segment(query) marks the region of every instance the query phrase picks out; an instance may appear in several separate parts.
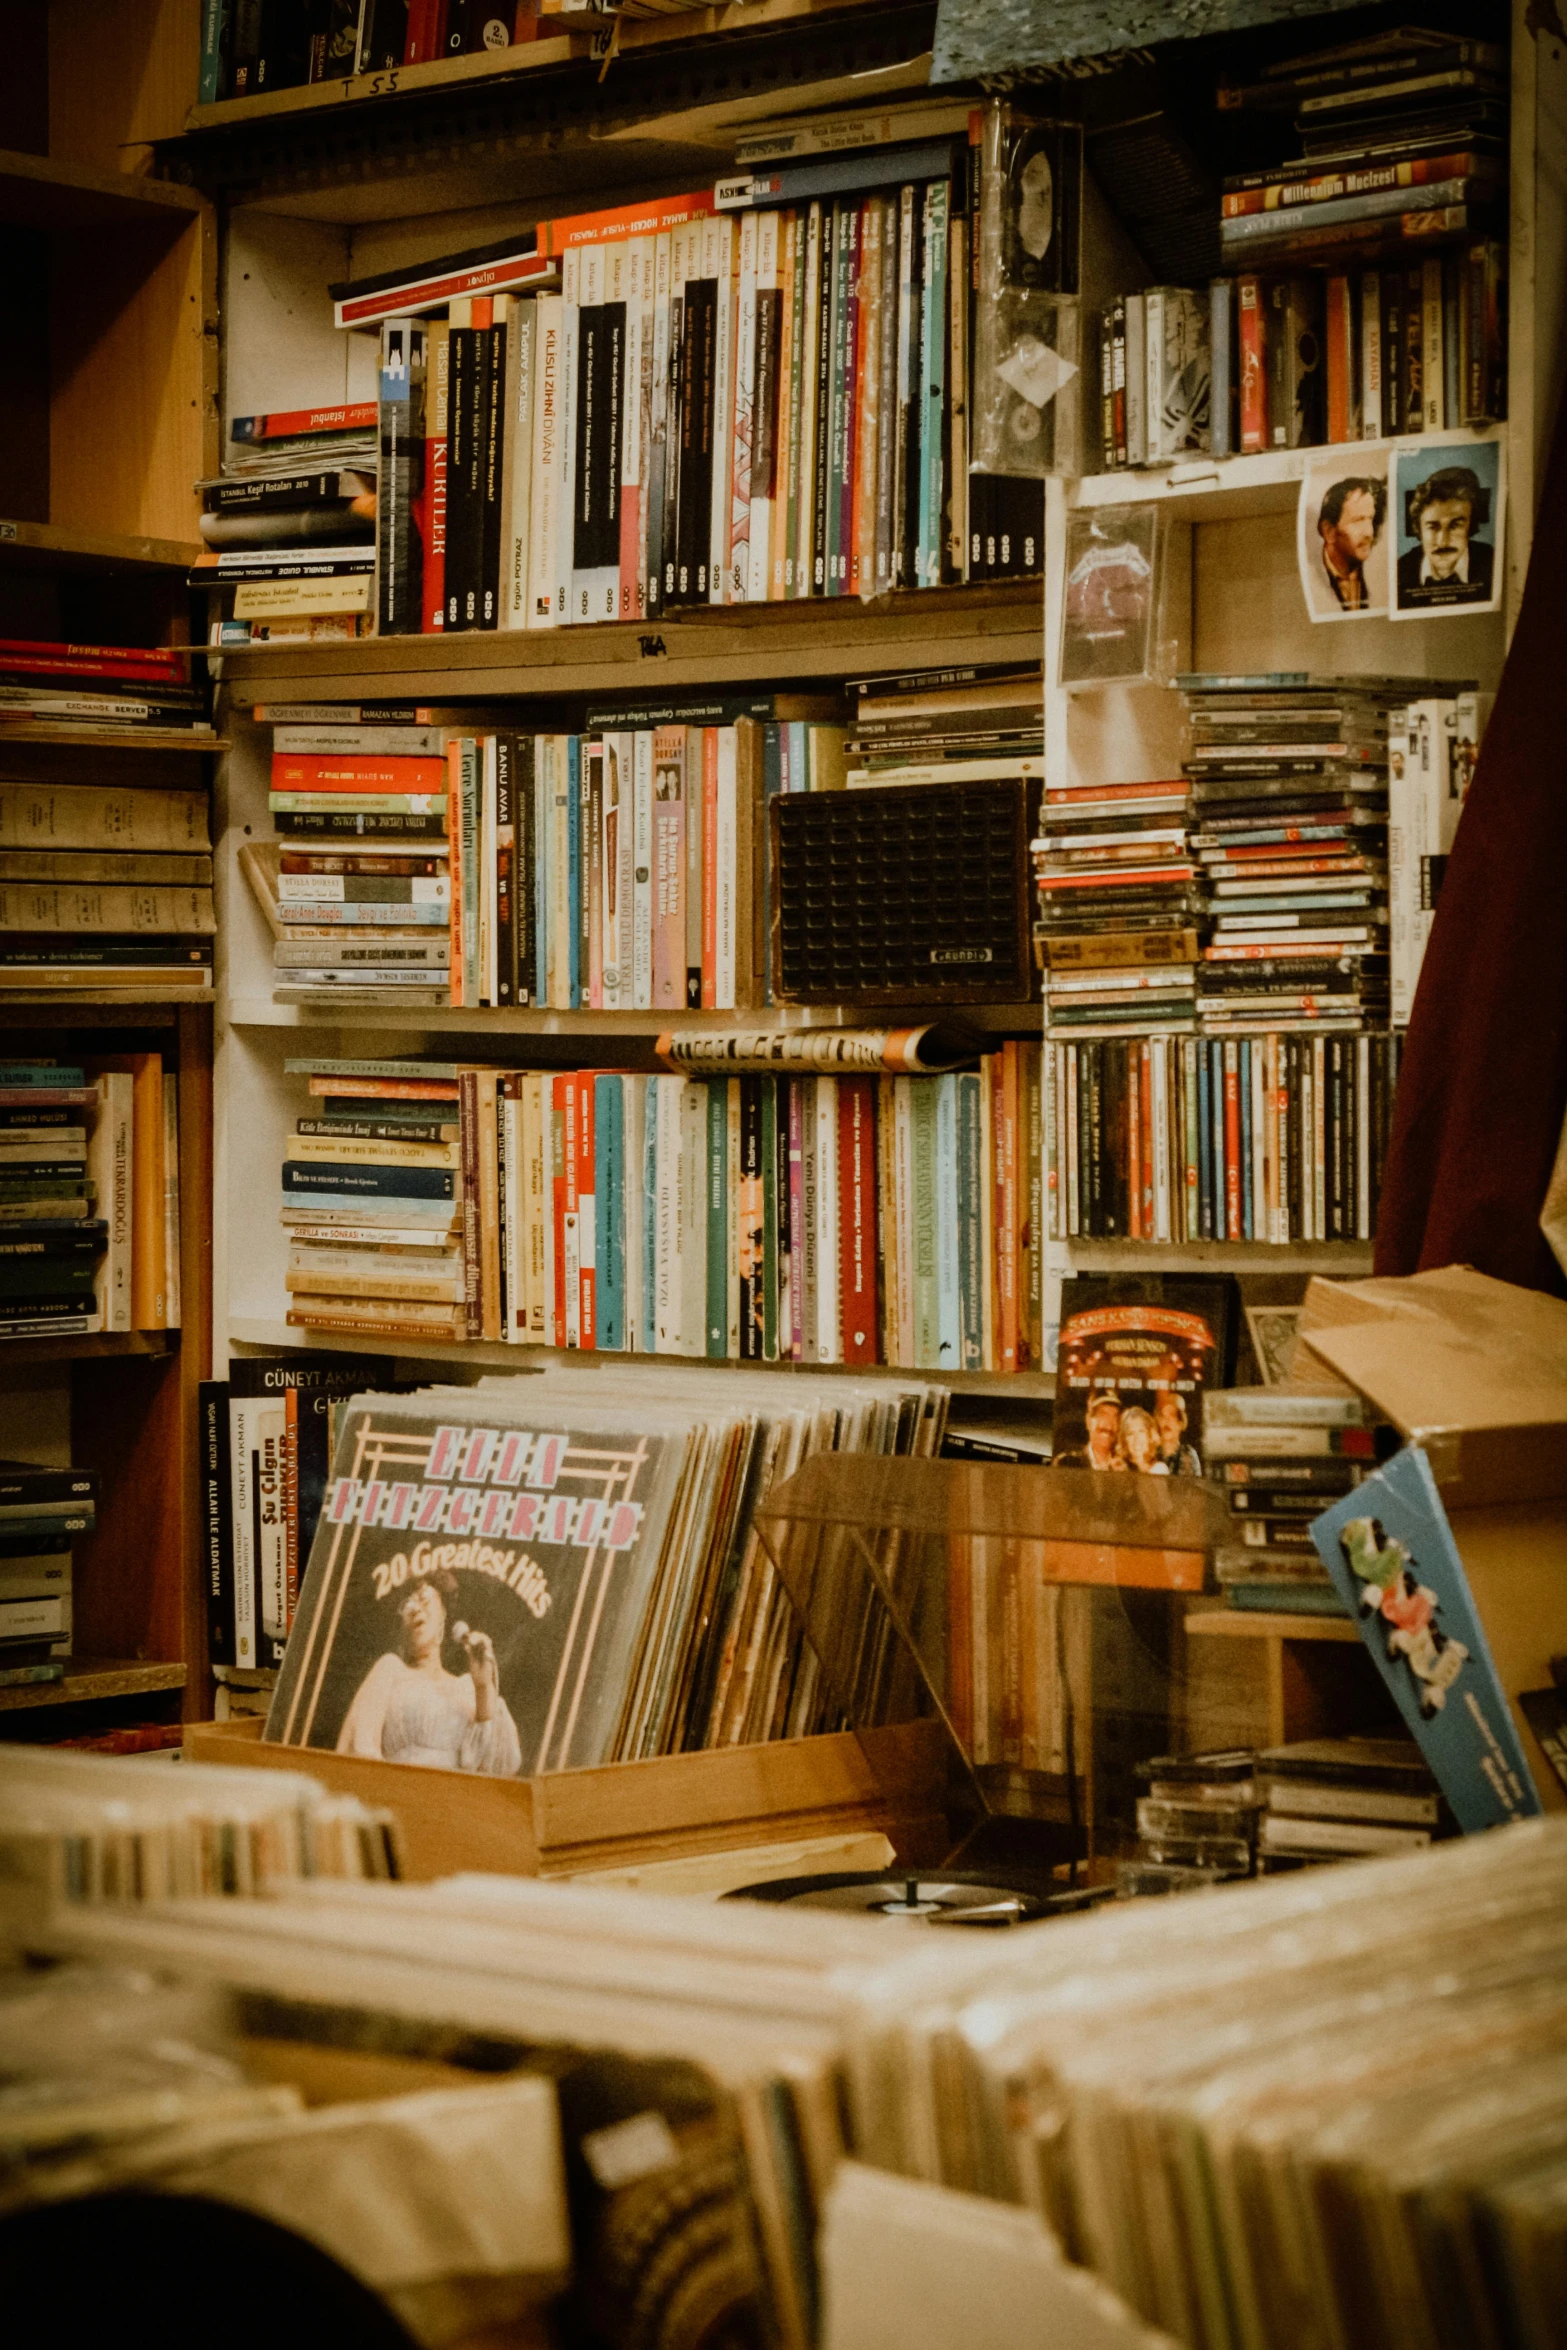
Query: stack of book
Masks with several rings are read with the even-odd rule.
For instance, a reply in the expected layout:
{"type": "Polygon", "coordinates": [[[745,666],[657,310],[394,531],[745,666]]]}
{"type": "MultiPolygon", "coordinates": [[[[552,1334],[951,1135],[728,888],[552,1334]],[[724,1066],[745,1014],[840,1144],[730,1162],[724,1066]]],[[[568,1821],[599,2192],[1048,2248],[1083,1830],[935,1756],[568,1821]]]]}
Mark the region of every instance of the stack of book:
{"type": "Polygon", "coordinates": [[[1250,1611],[1342,1615],[1347,1612],[1311,1540],[1311,1522],[1372,1472],[1389,1436],[1359,1397],[1302,1393],[1275,1386],[1214,1391],[1205,1400],[1205,1453],[1209,1476],[1222,1488],[1230,1513],[1230,1541],[1217,1550],[1214,1567],[1228,1606],[1250,1611]]]}
{"type": "Polygon", "coordinates": [[[0,730],[24,726],[31,731],[102,729],[132,737],[150,729],[173,728],[188,732],[211,732],[205,694],[191,679],[188,653],[177,647],[105,646],[25,639],[0,639],[0,730]]]}
{"type": "Polygon", "coordinates": [[[60,1680],[72,1648],[72,1546],[77,1537],[94,1529],[98,1484],[94,1473],[70,1467],[49,1467],[22,1461],[0,1460],[0,1687],[60,1680]]]}
{"type": "Polygon", "coordinates": [[[372,623],[379,454],[377,401],[235,417],[229,423],[229,447],[223,474],[199,484],[205,510],[200,523],[205,549],[190,577],[193,587],[234,591],[223,642],[240,643],[368,634],[372,623]]]}
{"type": "Polygon", "coordinates": [[[1150,1029],[1182,1034],[1195,1029],[1196,961],[1202,912],[1201,874],[1188,846],[1188,780],[1184,777],[1137,782],[1051,782],[1046,789],[1042,829],[1032,845],[1039,910],[1036,937],[1046,973],[1047,1030],[1056,1038],[1145,1036],[1150,1029]]]}
{"type": "Polygon", "coordinates": [[[1223,445],[1215,453],[1404,435],[1493,421],[1505,415],[1505,270],[1507,59],[1504,45],[1408,25],[1282,63],[1253,83],[1220,82],[1221,110],[1293,117],[1303,152],[1299,158],[1226,179],[1220,232],[1225,264],[1242,274],[1215,289],[1215,415],[1223,445]]]}
{"type": "Polygon", "coordinates": [[[114,987],[211,988],[215,928],[207,794],[144,784],[132,771],[128,753],[71,753],[71,768],[79,757],[83,782],[0,778],[0,989],[59,990],[114,987]]]}
{"type": "Polygon", "coordinates": [[[765,1038],[660,1039],[672,1075],[531,1071],[422,1062],[289,1061],[311,1090],[282,1171],[291,1325],[390,1340],[486,1340],[575,1350],[971,1371],[1024,1369],[1042,1362],[1042,1252],[1038,1244],[1039,1048],[1009,1041],[970,1072],[894,1074],[922,1066],[906,1032],[860,1040],[836,1031],[823,1040],[791,1036],[782,1055],[765,1038]]]}
{"type": "Polygon", "coordinates": [[[1258,1834],[1259,1867],[1264,1876],[1373,1855],[1387,1856],[1420,1848],[1452,1830],[1451,1819],[1432,1774],[1413,1741],[1403,1737],[1345,1737],[1298,1743],[1262,1751],[1256,1758],[1262,1795],[1258,1834]]]}
{"type": "Polygon", "coordinates": [[[400,1875],[398,1827],[393,1815],[350,1796],[331,1794],[307,1775],[190,1764],[177,1772],[151,1771],[144,1762],[5,1744],[0,1750],[0,1870],[15,1910],[67,1905],[135,1905],[196,1897],[275,1894],[306,1878],[392,1879],[400,1875]]]}
{"type": "Polygon", "coordinates": [[[456,713],[402,704],[324,725],[274,711],[271,809],[282,840],[244,846],[240,859],[272,931],[278,1000],[350,995],[359,1002],[619,1010],[754,1009],[768,1001],[766,803],[779,792],[832,789],[844,779],[843,735],[835,697],[777,694],[589,710],[583,733],[477,732],[456,713]]]}
{"type": "Polygon", "coordinates": [[[1043,775],[1043,687],[1041,670],[993,663],[852,680],[846,690],[857,699],[845,747],[849,785],[984,781],[1015,776],[1033,780],[1043,775]]]}

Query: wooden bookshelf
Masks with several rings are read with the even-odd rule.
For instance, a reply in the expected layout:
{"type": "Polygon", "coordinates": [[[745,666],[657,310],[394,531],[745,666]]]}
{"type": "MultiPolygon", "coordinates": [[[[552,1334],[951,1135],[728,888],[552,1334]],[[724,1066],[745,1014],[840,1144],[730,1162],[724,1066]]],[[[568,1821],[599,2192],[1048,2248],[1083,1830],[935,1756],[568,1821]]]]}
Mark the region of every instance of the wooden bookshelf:
{"type": "Polygon", "coordinates": [[[83,165],[0,148],[0,223],[10,228],[88,231],[160,227],[176,235],[204,206],[199,192],[168,180],[97,170],[83,165]]]}
{"type": "Polygon", "coordinates": [[[167,1355],[176,1333],[160,1331],[133,1331],[38,1337],[0,1341],[0,1365],[23,1363],[35,1364],[88,1362],[119,1357],[167,1355]]]}
{"type": "Polygon", "coordinates": [[[0,1688],[0,1712],[15,1712],[49,1706],[92,1704],[181,1691],[186,1683],[186,1666],[180,1662],[152,1663],[141,1661],[73,1657],[67,1660],[64,1678],[58,1682],[0,1688]]]}

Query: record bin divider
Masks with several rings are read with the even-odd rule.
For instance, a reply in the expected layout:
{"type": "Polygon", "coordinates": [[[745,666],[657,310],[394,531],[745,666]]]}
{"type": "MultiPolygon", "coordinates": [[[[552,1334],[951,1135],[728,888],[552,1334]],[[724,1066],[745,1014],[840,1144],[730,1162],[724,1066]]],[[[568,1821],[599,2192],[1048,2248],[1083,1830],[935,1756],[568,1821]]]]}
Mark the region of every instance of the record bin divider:
{"type": "Polygon", "coordinates": [[[1186,1702],[1185,1614],[1211,1585],[1210,1556],[1227,1523],[1221,1499],[1200,1479],[901,1458],[882,1461],[826,1454],[810,1459],[759,1507],[756,1526],[819,1661],[825,1692],[859,1738],[871,1772],[887,1767],[877,1736],[882,1723],[923,1719],[939,1734],[950,1866],[1046,1880],[1062,1864],[1086,1861],[1096,1875],[1135,1844],[1136,1764],[1183,1742],[1186,1702]]]}

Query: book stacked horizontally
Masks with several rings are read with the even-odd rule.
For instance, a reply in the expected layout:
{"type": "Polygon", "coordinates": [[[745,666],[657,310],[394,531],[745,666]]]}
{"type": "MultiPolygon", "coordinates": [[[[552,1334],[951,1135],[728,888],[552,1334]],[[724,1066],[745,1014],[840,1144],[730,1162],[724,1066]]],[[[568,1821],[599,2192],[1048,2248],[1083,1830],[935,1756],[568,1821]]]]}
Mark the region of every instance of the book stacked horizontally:
{"type": "Polygon", "coordinates": [[[291,1325],[380,1339],[482,1340],[589,1352],[976,1371],[1028,1368],[1043,1360],[1038,1202],[1039,1048],[1011,1041],[971,1067],[918,1074],[921,1032],[834,1032],[826,1038],[665,1037],[659,1047],[678,1074],[530,1070],[414,1061],[290,1060],[311,1089],[282,1173],[291,1325]]]}
{"type": "Polygon", "coordinates": [[[190,576],[193,587],[233,591],[228,642],[268,641],[367,634],[373,624],[378,455],[378,406],[373,400],[233,418],[223,473],[198,485],[205,506],[200,525],[205,550],[190,576]]]}
{"type": "Polygon", "coordinates": [[[1313,1520],[1371,1473],[1389,1445],[1370,1408],[1359,1397],[1300,1393],[1276,1386],[1213,1391],[1205,1402],[1205,1453],[1209,1475],[1222,1488],[1231,1516],[1230,1541],[1216,1552],[1215,1569],[1229,1606],[1250,1611],[1344,1615],[1348,1613],[1316,1551],[1309,1529],[1313,1520]]]}
{"type": "Polygon", "coordinates": [[[82,1469],[0,1459],[0,1686],[60,1680],[72,1646],[72,1546],[76,1539],[94,1528],[98,1482],[96,1474],[82,1469]]]}
{"type": "Polygon", "coordinates": [[[274,937],[275,992],[279,1001],[306,1001],[325,993],[362,1002],[436,1006],[450,1000],[451,870],[448,849],[448,732],[417,720],[429,714],[398,704],[386,723],[360,712],[274,726],[269,807],[283,837],[278,844],[246,844],[241,859],[274,937]]]}
{"type": "Polygon", "coordinates": [[[298,1120],[282,1172],[282,1219],[289,1245],[289,1322],[399,1338],[460,1339],[467,1334],[461,1223],[463,1195],[456,1067],[389,1061],[318,1069],[311,1065],[309,1112],[298,1120]]]}
{"type": "Polygon", "coordinates": [[[1047,1029],[1060,1038],[1144,1036],[1151,1030],[1189,1034],[1195,1025],[1196,962],[1202,913],[1201,876],[1190,854],[1187,835],[1189,784],[1182,776],[1134,783],[1052,781],[1046,789],[1042,828],[1032,847],[1040,913],[1038,931],[1046,971],[1047,1029]]]}
{"type": "Polygon", "coordinates": [[[984,781],[1014,776],[1037,780],[1043,773],[1043,686],[1041,669],[992,663],[852,680],[846,690],[857,699],[845,747],[849,785],[984,781]]]}
{"type": "Polygon", "coordinates": [[[1256,1757],[1262,1800],[1258,1829],[1259,1867],[1264,1876],[1343,1860],[1415,1850],[1452,1831],[1451,1819],[1432,1774],[1413,1741],[1403,1737],[1345,1737],[1298,1743],[1265,1750],[1256,1757]]]}
{"type": "Polygon", "coordinates": [[[104,646],[21,639],[0,639],[0,731],[22,727],[35,731],[103,729],[132,736],[160,729],[176,729],[184,733],[211,731],[205,692],[192,683],[188,653],[177,647],[104,646]]]}
{"type": "MultiPolygon", "coordinates": [[[[202,790],[169,789],[142,781],[145,758],[138,752],[80,747],[57,752],[68,780],[0,778],[0,989],[49,990],[139,986],[207,988],[211,985],[215,924],[207,794],[202,790]]],[[[130,737],[131,721],[117,729],[130,737]]]]}
{"type": "Polygon", "coordinates": [[[173,1328],[180,1323],[178,1119],[177,1078],[154,1052],[97,1057],[87,1066],[25,1061],[0,1065],[0,1339],[173,1328]]]}
{"type": "Polygon", "coordinates": [[[1252,82],[1220,81],[1220,110],[1264,117],[1293,115],[1300,154],[1225,179],[1220,230],[1224,264],[1245,274],[1223,285],[1224,388],[1214,410],[1228,422],[1230,380],[1239,383],[1238,448],[1381,438],[1489,421],[1505,414],[1504,294],[1508,69],[1504,45],[1408,24],[1340,47],[1280,62],[1252,82]]]}

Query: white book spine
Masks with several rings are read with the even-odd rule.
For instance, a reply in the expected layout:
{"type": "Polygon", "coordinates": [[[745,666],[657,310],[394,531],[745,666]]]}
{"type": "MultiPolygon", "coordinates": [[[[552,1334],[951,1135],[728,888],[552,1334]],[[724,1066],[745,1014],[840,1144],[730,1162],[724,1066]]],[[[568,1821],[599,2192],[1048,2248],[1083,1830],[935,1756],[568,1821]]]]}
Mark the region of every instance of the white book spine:
{"type": "Polygon", "coordinates": [[[1251,1155],[1252,1161],[1253,1233],[1258,1240],[1268,1238],[1266,1177],[1267,1173],[1267,1090],[1264,1080],[1265,1052],[1266,1040],[1256,1035],[1250,1039],[1251,1155]]]}
{"type": "Polygon", "coordinates": [[[653,733],[644,728],[635,734],[632,776],[631,885],[630,889],[632,1004],[638,1010],[653,1008],[653,937],[655,894],[653,829],[654,815],[653,733]]]}
{"type": "Polygon", "coordinates": [[[1361,393],[1361,437],[1367,440],[1382,439],[1384,431],[1382,305],[1380,273],[1368,269],[1360,277],[1360,318],[1359,341],[1361,393]]]}
{"type": "Polygon", "coordinates": [[[1373,1237],[1371,1190],[1371,1038],[1365,1034],[1356,1037],[1355,1106],[1356,1173],[1356,1239],[1367,1240],[1373,1237]]]}
{"type": "Polygon", "coordinates": [[[563,305],[560,296],[551,294],[536,297],[533,363],[534,389],[532,404],[532,484],[529,514],[527,627],[546,628],[556,625],[554,586],[557,570],[558,519],[560,502],[560,417],[563,305]]]}
{"type": "Polygon", "coordinates": [[[1155,372],[1152,355],[1145,343],[1147,319],[1145,296],[1133,292],[1125,297],[1125,430],[1128,466],[1141,466],[1151,461],[1156,453],[1150,438],[1150,388],[1155,372]]]}
{"type": "Polygon", "coordinates": [[[715,847],[716,858],[715,893],[716,916],[715,1009],[736,1009],[738,858],[738,738],[733,725],[717,729],[717,761],[715,847]]]}
{"type": "MultiPolygon", "coordinates": [[[[1162,407],[1166,289],[1153,287],[1143,297],[1144,382],[1143,386],[1145,463],[1156,464],[1164,460],[1165,450],[1161,419],[1162,407]]],[[[1128,397],[1130,393],[1131,346],[1128,332],[1128,397]]]]}
{"type": "Polygon", "coordinates": [[[570,962],[571,939],[570,846],[571,773],[566,737],[543,738],[548,744],[550,756],[549,933],[550,1007],[571,1009],[570,962]]]}

